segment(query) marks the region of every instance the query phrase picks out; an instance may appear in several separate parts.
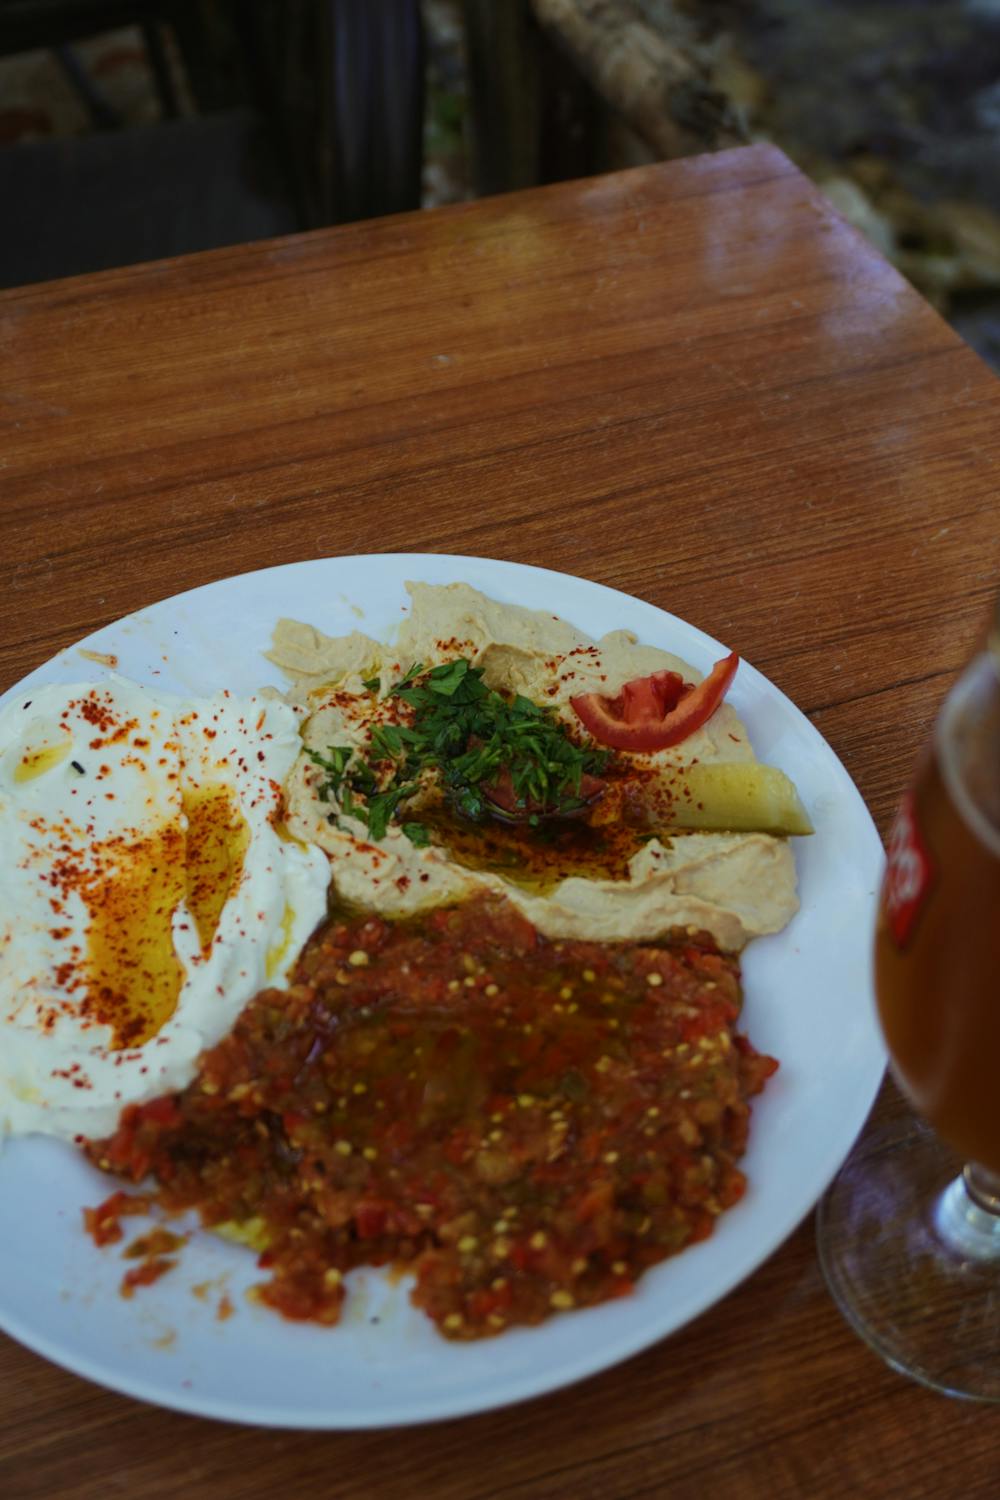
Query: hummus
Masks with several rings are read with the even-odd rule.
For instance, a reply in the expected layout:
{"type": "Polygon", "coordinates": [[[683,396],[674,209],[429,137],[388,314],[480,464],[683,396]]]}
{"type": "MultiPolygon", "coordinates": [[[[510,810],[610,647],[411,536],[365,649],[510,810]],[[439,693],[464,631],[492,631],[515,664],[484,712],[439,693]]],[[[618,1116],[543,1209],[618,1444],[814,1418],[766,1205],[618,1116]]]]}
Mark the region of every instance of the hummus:
{"type": "MultiPolygon", "coordinates": [[[[277,622],[269,656],[290,679],[289,699],[305,713],[304,747],[286,783],[288,829],[296,838],[324,849],[331,859],[333,887],[344,901],[403,918],[427,906],[454,903],[487,889],[505,895],[543,934],[554,939],[649,940],[677,927],[705,929],[724,950],[740,950],[751,937],[783,929],[797,908],[795,866],[788,840],[761,833],[698,832],[646,833],[616,877],[582,868],[549,883],[523,879],[517,869],[477,868],[472,860],[456,858],[445,831],[422,848],[403,831],[408,808],[375,839],[363,820],[342,807],[309,751],[325,757],[334,746],[368,752],[373,729],[399,722],[400,702],[390,691],[417,662],[425,669],[464,657],[482,671],[484,685],[507,697],[516,694],[554,710],[580,742],[587,739],[569,700],[590,691],[613,697],[625,682],[666,668],[697,684],[702,675],[680,659],[620,629],[596,640],[552,614],[499,603],[465,584],[408,584],[412,607],[393,648],[357,632],[332,639],[310,625],[286,619],[277,622]]],[[[702,727],[671,749],[625,757],[648,777],[668,777],[687,765],[755,761],[746,731],[730,704],[723,702],[702,727]]]]}

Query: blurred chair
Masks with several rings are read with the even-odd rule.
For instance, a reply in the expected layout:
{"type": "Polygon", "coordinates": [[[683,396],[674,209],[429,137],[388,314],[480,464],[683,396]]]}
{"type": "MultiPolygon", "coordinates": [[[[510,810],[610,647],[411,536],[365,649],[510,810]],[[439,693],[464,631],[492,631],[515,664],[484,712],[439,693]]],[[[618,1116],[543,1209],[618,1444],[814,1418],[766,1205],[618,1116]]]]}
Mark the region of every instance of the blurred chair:
{"type": "Polygon", "coordinates": [[[417,0],[0,0],[0,56],[42,47],[57,54],[96,126],[91,134],[0,147],[0,194],[8,208],[0,246],[0,285],[9,286],[257,239],[342,220],[419,206],[423,115],[423,36],[417,0]],[[128,24],[142,28],[162,116],[156,124],[120,128],[71,49],[74,41],[128,24]],[[165,26],[173,33],[198,112],[181,116],[164,40],[165,26]]]}

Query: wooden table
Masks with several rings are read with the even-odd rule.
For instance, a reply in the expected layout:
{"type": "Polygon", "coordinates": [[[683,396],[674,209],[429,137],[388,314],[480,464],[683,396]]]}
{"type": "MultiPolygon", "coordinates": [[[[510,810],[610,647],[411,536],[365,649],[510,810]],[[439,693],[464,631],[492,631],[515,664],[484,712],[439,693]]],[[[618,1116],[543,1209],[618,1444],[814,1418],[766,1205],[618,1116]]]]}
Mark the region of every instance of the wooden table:
{"type": "MultiPolygon", "coordinates": [[[[803,707],[846,763],[883,829],[943,692],[976,640],[996,585],[1000,383],[775,149],[756,147],[463,206],[15,291],[0,297],[2,552],[0,687],[85,633],[156,598],[239,571],[326,554],[382,550],[463,551],[557,567],[645,596],[732,643],[803,707]]],[[[406,1432],[330,1436],[241,1429],[156,1410],[94,1388],[7,1341],[0,1342],[0,1492],[7,1500],[302,1495],[489,1500],[595,1497],[993,1496],[1000,1491],[1000,1413],[939,1398],[891,1373],[850,1333],[825,1292],[808,1222],[748,1282],[678,1335],[583,1385],[506,1411],[406,1432]]],[[[887,1087],[877,1110],[885,1119],[901,1107],[887,1087]]]]}

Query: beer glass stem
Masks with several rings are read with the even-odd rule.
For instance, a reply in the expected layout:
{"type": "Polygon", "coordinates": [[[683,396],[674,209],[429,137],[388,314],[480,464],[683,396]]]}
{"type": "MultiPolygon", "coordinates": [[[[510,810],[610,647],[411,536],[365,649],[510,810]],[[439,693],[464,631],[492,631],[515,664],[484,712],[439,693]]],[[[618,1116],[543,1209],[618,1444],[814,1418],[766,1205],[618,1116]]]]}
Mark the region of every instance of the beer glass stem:
{"type": "Polygon", "coordinates": [[[978,1260],[1000,1259],[1000,1175],[976,1163],[968,1163],[958,1177],[951,1182],[938,1201],[935,1214],[937,1232],[948,1247],[962,1256],[978,1260]]]}
{"type": "Polygon", "coordinates": [[[862,1136],[819,1206],[817,1223],[819,1256],[833,1297],[852,1326],[893,1368],[941,1392],[1000,1404],[1000,1175],[972,1162],[956,1177],[955,1155],[922,1120],[914,1119],[903,1134],[897,1121],[870,1127],[862,1136]]]}

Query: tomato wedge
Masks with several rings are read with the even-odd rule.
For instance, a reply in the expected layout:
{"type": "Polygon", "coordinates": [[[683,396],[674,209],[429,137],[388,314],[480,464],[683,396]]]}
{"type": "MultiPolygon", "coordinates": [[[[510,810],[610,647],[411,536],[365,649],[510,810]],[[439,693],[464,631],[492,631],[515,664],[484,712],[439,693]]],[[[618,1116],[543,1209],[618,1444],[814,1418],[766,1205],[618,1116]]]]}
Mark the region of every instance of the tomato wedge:
{"type": "Polygon", "coordinates": [[[721,702],[733,679],[739,662],[738,654],[733,652],[715,664],[710,674],[697,686],[688,685],[676,672],[662,671],[626,683],[616,697],[610,698],[594,693],[574,697],[569,702],[584,726],[598,743],[616,749],[638,752],[664,749],[680,743],[707,721],[721,702]]]}

